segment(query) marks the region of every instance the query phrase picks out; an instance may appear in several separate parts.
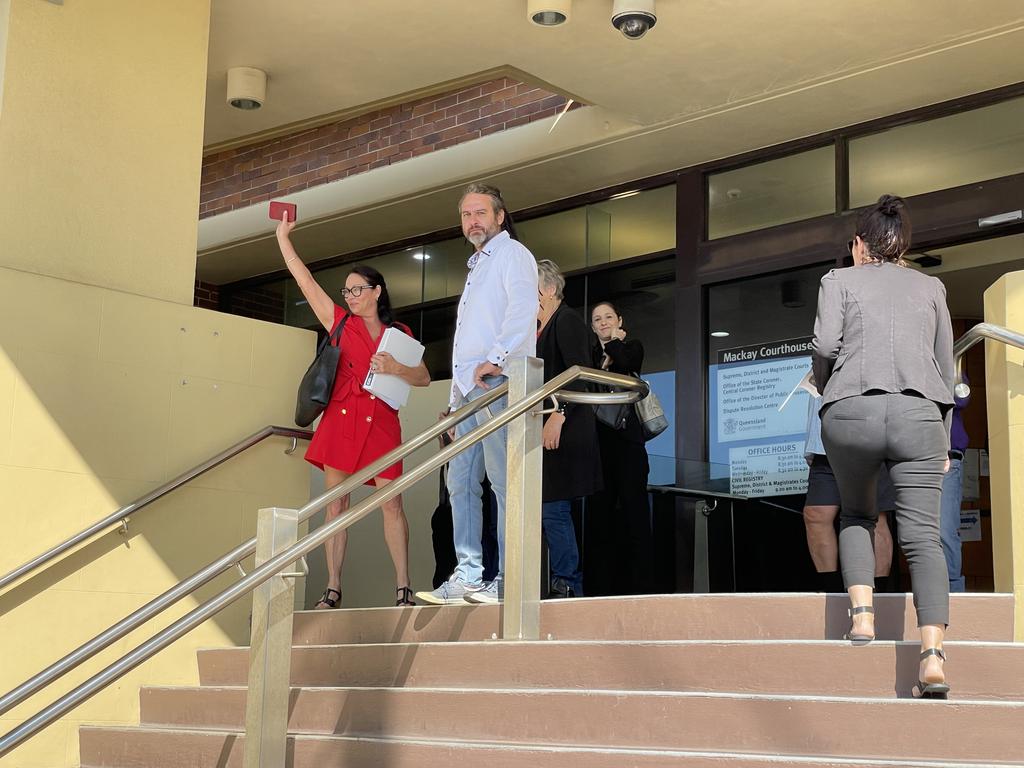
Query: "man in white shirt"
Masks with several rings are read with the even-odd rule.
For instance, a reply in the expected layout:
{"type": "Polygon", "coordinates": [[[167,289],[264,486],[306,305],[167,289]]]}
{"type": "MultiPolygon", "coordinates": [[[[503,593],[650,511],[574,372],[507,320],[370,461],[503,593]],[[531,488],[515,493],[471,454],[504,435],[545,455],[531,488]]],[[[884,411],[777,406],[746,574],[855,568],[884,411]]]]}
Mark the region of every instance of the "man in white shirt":
{"type": "MultiPolygon", "coordinates": [[[[469,271],[459,305],[454,338],[450,406],[453,410],[477,398],[507,380],[502,372],[508,361],[535,355],[538,306],[538,282],[536,261],[528,249],[515,239],[510,217],[498,189],[483,183],[469,185],[459,204],[462,232],[476,250],[468,261],[469,271]]],[[[449,466],[447,483],[451,500],[457,567],[449,579],[434,591],[417,593],[418,598],[433,604],[451,604],[464,602],[495,603],[501,601],[505,529],[506,429],[501,429],[453,458],[449,466]],[[482,483],[485,473],[497,498],[498,572],[494,580],[485,584],[482,579],[482,483]]],[[[486,409],[457,425],[456,436],[461,436],[489,418],[486,409]]],[[[498,413],[508,405],[505,397],[488,407],[491,413],[498,413]]]]}

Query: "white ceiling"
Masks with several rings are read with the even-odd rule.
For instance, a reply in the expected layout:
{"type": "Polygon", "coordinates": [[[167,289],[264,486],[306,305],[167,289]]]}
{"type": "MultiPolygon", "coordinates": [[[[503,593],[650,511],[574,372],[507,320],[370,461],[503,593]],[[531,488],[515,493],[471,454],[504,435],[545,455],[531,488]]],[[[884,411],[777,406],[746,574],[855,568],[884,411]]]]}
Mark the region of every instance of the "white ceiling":
{"type": "MultiPolygon", "coordinates": [[[[465,180],[483,176],[500,181],[513,209],[529,206],[1007,84],[1024,80],[1024,4],[1017,0],[930,0],[836,3],[657,0],[658,24],[642,41],[626,41],[609,23],[611,0],[575,0],[571,23],[556,29],[540,29],[526,22],[525,0],[496,0],[471,6],[455,0],[273,3],[262,0],[213,0],[205,141],[210,149],[334,114],[357,114],[490,71],[510,68],[594,107],[569,113],[552,135],[549,121],[494,135],[438,153],[443,163],[425,156],[318,188],[313,224],[305,227],[303,257],[310,260],[453,225],[452,196],[465,180]],[[226,69],[242,65],[263,68],[271,75],[266,106],[255,112],[239,112],[224,105],[226,69]]],[[[201,222],[199,276],[219,283],[277,267],[265,216],[236,211],[201,222]]]]}

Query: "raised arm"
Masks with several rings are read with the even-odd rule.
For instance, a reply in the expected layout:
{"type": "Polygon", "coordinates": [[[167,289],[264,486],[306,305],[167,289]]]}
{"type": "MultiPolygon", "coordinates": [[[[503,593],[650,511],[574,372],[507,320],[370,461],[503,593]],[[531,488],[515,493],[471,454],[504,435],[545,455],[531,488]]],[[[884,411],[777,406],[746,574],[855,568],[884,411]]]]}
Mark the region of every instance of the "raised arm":
{"type": "Polygon", "coordinates": [[[287,211],[277,227],[276,234],[279,247],[285,264],[316,317],[329,332],[334,325],[334,308],[335,304],[313,277],[309,270],[299,257],[294,247],[290,241],[290,234],[297,224],[287,220],[287,211]]]}

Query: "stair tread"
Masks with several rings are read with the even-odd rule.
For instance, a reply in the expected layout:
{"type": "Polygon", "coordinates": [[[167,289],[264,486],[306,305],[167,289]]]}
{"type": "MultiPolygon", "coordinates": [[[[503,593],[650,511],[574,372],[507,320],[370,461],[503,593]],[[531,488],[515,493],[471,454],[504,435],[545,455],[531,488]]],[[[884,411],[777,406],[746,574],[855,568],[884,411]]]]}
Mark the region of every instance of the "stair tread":
{"type": "MultiPolygon", "coordinates": [[[[445,748],[458,751],[481,750],[499,752],[530,752],[566,756],[613,756],[628,758],[648,756],[678,759],[709,758],[728,760],[760,761],[768,765],[834,765],[855,768],[874,768],[878,766],[891,766],[901,768],[983,768],[994,765],[1011,767],[1024,765],[1024,763],[1001,761],[994,763],[990,760],[984,762],[929,760],[906,758],[876,759],[829,755],[812,756],[776,753],[721,750],[669,749],[600,746],[461,739],[457,741],[442,739],[375,737],[328,734],[289,734],[289,740],[296,742],[374,745],[390,747],[410,747],[445,748]]],[[[197,737],[215,737],[227,735],[244,738],[244,731],[239,729],[211,729],[177,728],[144,726],[81,726],[82,732],[101,733],[183,735],[197,737]]]]}
{"type": "MultiPolygon", "coordinates": [[[[564,696],[585,697],[598,695],[619,698],[625,696],[675,698],[739,699],[761,701],[802,701],[845,703],[869,703],[890,706],[976,706],[1024,709],[1024,701],[1016,701],[955,698],[945,702],[868,696],[840,696],[799,694],[739,692],[588,688],[484,687],[462,686],[458,687],[432,686],[417,687],[301,685],[289,687],[291,692],[360,692],[383,692],[399,695],[416,695],[445,694],[472,695],[506,694],[518,697],[531,696],[564,696]]],[[[245,685],[213,685],[209,686],[142,686],[144,692],[170,691],[196,693],[246,691],[245,685]]]]}

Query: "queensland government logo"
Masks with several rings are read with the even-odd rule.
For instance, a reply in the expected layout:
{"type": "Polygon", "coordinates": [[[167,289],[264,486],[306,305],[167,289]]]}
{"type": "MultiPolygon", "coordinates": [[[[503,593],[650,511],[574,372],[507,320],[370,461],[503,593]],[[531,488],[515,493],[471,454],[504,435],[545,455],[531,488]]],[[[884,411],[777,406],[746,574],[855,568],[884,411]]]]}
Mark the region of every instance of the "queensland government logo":
{"type": "Polygon", "coordinates": [[[723,425],[723,432],[728,435],[735,434],[737,429],[738,423],[736,419],[731,417],[724,420],[723,425]]]}

